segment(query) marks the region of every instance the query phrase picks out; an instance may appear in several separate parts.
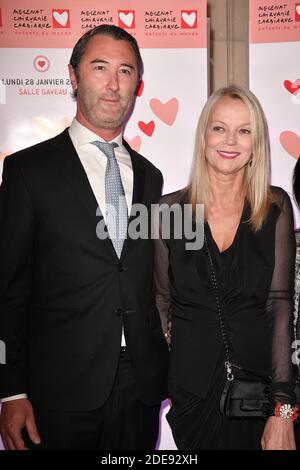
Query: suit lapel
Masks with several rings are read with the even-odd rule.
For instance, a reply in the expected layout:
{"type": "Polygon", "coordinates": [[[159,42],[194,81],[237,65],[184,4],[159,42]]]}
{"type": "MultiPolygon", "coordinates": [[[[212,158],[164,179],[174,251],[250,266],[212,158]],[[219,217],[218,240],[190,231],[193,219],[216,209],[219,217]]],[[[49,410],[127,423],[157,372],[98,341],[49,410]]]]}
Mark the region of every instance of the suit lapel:
{"type": "MultiPolygon", "coordinates": [[[[67,129],[53,140],[53,145],[56,149],[52,156],[60,170],[63,173],[66,180],[80,201],[83,208],[91,220],[91,224],[95,227],[95,234],[96,232],[96,227],[103,217],[85,171],[83,166],[71,140],[67,129]]],[[[107,239],[103,240],[98,239],[100,243],[107,243],[107,249],[111,251],[112,255],[118,259],[111,241],[108,237],[107,239]]]]}
{"type": "Polygon", "coordinates": [[[69,136],[67,128],[63,133],[59,135],[54,139],[53,144],[58,150],[51,155],[55,160],[57,165],[76,194],[82,203],[89,215],[95,218],[98,204],[91,187],[87,176],[83,166],[69,136]]]}
{"type": "MultiPolygon", "coordinates": [[[[123,138],[123,144],[126,149],[129,153],[131,158],[133,173],[133,186],[132,207],[133,209],[134,204],[139,203],[143,203],[144,195],[145,170],[145,169],[138,154],[134,151],[131,148],[123,138]]],[[[121,256],[121,259],[123,259],[131,245],[132,241],[128,236],[127,232],[127,238],[124,242],[123,248],[121,256]]],[[[130,214],[128,224],[134,217],[132,214],[132,209],[130,214]]]]}
{"type": "Polygon", "coordinates": [[[136,203],[142,203],[143,200],[144,190],[145,171],[144,166],[141,161],[138,154],[134,151],[131,148],[123,138],[123,144],[127,151],[128,151],[131,158],[133,173],[133,186],[132,207],[136,203]]]}
{"type": "MultiPolygon", "coordinates": [[[[71,140],[67,129],[52,140],[52,145],[56,150],[51,156],[73,190],[82,204],[85,210],[95,223],[99,222],[101,218],[97,220],[96,215],[98,204],[83,166],[71,140]]],[[[132,150],[124,139],[123,144],[130,155],[132,164],[133,174],[133,187],[132,206],[137,203],[142,203],[144,194],[145,169],[137,153],[132,150]]],[[[127,238],[124,243],[121,259],[124,257],[133,240],[127,238]]],[[[118,259],[111,241],[108,237],[107,244],[113,255],[118,259]]],[[[130,213],[129,220],[129,224],[133,217],[130,213]]]]}

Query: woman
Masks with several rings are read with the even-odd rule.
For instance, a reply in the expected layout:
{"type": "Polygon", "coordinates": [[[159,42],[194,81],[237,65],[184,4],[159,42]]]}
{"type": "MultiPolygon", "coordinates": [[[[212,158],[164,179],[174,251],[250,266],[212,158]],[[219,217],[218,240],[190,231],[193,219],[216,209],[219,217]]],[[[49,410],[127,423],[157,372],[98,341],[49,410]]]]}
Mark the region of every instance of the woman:
{"type": "Polygon", "coordinates": [[[214,93],[208,100],[201,114],[197,128],[195,154],[189,187],[163,197],[161,202],[170,206],[175,203],[192,204],[194,214],[198,203],[204,204],[204,229],[206,244],[199,250],[187,250],[185,238],[161,236],[157,242],[155,282],[157,294],[157,302],[166,334],[171,342],[170,351],[169,391],[172,406],[167,416],[178,449],[295,449],[293,421],[274,415],[276,404],[280,403],[277,408],[287,404],[295,419],[291,350],[293,329],[292,320],[292,309],[295,245],[292,210],[289,198],[281,188],[270,187],[268,183],[269,141],[266,121],[259,102],[251,92],[231,85],[214,93]],[[234,419],[221,415],[219,409],[220,399],[226,380],[224,364],[225,354],[215,293],[211,280],[211,269],[208,252],[215,269],[223,317],[231,355],[241,367],[271,376],[269,418],[234,419]],[[166,324],[171,312],[171,340],[166,324]]]}

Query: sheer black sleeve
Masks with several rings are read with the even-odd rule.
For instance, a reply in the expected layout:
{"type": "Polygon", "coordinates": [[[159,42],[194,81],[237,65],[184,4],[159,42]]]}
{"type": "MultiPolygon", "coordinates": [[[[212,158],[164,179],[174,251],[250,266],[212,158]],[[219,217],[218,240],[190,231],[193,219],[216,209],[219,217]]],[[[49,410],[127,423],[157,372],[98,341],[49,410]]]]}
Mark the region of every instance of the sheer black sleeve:
{"type": "Polygon", "coordinates": [[[270,390],[270,403],[276,403],[281,402],[294,404],[293,382],[294,368],[292,362],[292,343],[294,338],[293,321],[294,270],[295,256],[295,240],[293,222],[293,215],[291,203],[288,195],[282,190],[278,188],[276,191],[281,201],[281,211],[277,220],[275,238],[275,263],[272,281],[268,299],[268,312],[272,335],[272,348],[271,352],[272,364],[272,382],[270,390]]]}
{"type": "MultiPolygon", "coordinates": [[[[297,247],[296,251],[295,272],[295,285],[294,306],[294,319],[295,333],[295,337],[299,342],[300,338],[300,231],[296,231],[296,243],[297,247]]],[[[299,357],[297,363],[299,368],[299,357]]],[[[296,349],[298,349],[298,344],[296,344],[296,349]]]]}
{"type": "MultiPolygon", "coordinates": [[[[171,337],[171,314],[172,306],[169,276],[169,249],[165,241],[162,237],[161,222],[157,220],[159,226],[157,232],[159,237],[155,239],[155,251],[154,274],[154,285],[156,300],[156,304],[159,311],[163,330],[167,341],[170,345],[171,337]]],[[[182,192],[182,190],[162,197],[159,202],[160,208],[163,205],[170,206],[179,202],[182,192]]]]}
{"type": "Polygon", "coordinates": [[[170,340],[171,322],[170,314],[171,310],[171,299],[169,283],[169,276],[168,272],[169,268],[169,252],[165,242],[160,235],[159,239],[155,239],[155,253],[154,276],[154,285],[156,301],[157,308],[158,308],[162,324],[163,331],[165,336],[168,341],[170,340]]]}

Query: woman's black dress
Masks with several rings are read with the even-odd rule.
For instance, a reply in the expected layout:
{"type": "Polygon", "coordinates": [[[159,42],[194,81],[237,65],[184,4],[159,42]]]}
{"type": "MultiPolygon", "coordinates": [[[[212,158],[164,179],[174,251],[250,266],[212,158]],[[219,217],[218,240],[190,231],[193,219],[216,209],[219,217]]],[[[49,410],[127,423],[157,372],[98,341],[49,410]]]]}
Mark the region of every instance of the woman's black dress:
{"type": "MultiPolygon", "coordinates": [[[[155,281],[157,296],[157,303],[165,330],[168,311],[172,317],[172,339],[170,357],[169,394],[173,404],[167,416],[177,447],[183,450],[222,449],[259,449],[265,423],[265,419],[235,419],[222,416],[219,411],[220,397],[226,381],[224,364],[225,356],[213,289],[211,285],[207,258],[204,248],[196,251],[186,251],[184,247],[185,240],[171,239],[157,240],[155,281]]],[[[233,243],[228,249],[221,253],[213,239],[209,226],[205,223],[205,234],[216,272],[226,329],[230,341],[231,355],[237,363],[252,370],[272,376],[271,401],[293,402],[292,381],[291,343],[293,335],[292,320],[293,268],[295,248],[293,232],[293,220],[288,195],[275,187],[282,207],[272,204],[269,216],[260,232],[253,233],[247,222],[251,211],[246,203],[233,243]]],[[[182,192],[177,192],[163,198],[162,202],[171,205],[178,202],[182,204],[182,192]]]]}

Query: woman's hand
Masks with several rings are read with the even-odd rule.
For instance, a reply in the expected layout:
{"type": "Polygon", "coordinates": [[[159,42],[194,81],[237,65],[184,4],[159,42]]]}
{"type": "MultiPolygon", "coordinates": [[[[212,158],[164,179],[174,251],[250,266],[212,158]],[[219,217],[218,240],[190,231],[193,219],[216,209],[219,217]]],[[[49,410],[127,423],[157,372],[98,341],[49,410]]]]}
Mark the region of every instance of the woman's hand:
{"type": "Polygon", "coordinates": [[[170,351],[171,345],[171,336],[172,324],[171,320],[168,319],[167,325],[167,329],[164,334],[166,342],[167,342],[169,349],[170,351]]]}
{"type": "Polygon", "coordinates": [[[171,343],[171,333],[169,329],[166,333],[165,331],[164,337],[165,335],[165,339],[169,347],[170,347],[171,343]]]}
{"type": "Polygon", "coordinates": [[[292,419],[285,419],[281,417],[272,416],[268,418],[266,423],[261,441],[262,449],[265,450],[296,450],[295,438],[294,431],[294,425],[292,419]]]}

